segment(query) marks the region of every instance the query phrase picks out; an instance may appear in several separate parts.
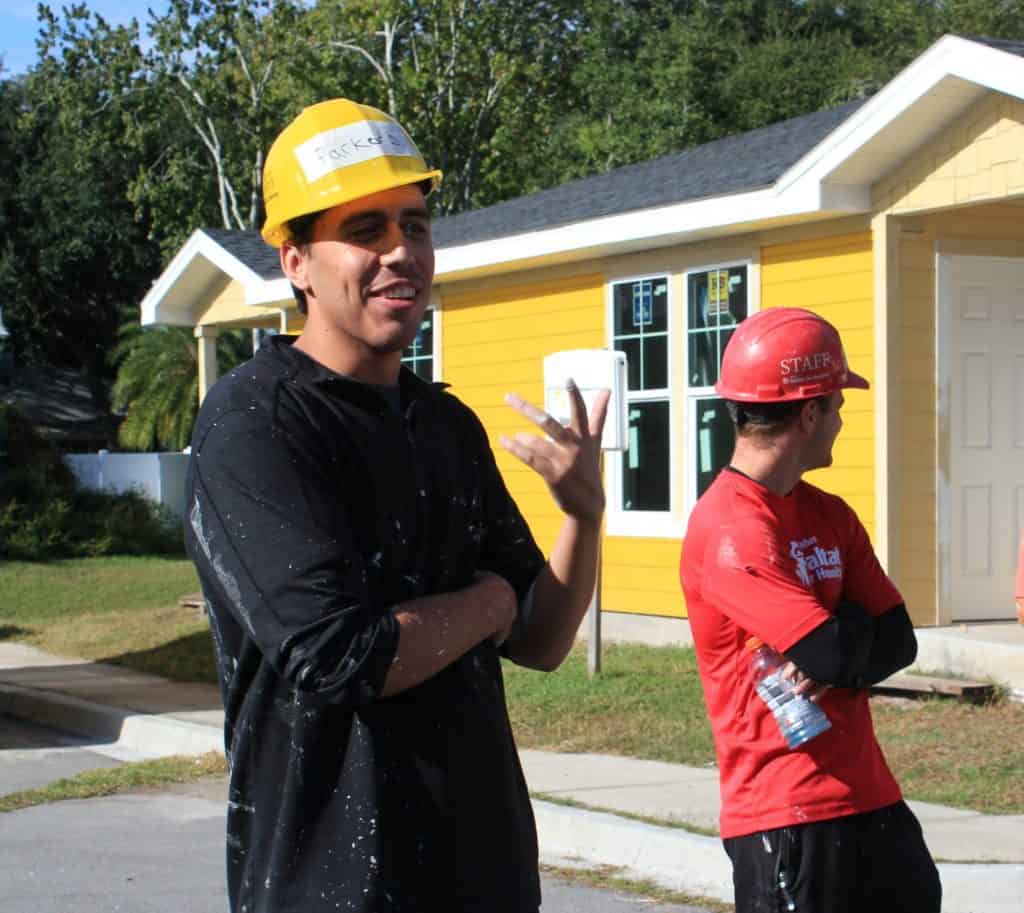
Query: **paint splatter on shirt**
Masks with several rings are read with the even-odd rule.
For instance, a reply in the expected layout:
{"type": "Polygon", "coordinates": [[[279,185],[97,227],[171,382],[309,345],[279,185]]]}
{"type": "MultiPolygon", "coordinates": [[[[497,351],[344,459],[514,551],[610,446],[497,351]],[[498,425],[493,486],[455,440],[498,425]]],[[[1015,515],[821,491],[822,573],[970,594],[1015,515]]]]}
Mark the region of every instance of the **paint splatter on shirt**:
{"type": "Polygon", "coordinates": [[[401,913],[434,909],[523,913],[540,905],[535,826],[506,711],[498,651],[485,642],[421,685],[385,699],[379,696],[398,643],[398,626],[390,607],[409,599],[464,588],[484,569],[502,575],[524,599],[544,560],[497,470],[484,430],[472,411],[443,389],[403,370],[400,380],[401,409],[395,410],[375,389],[336,374],[276,337],[249,362],[222,379],[206,398],[196,423],[187,487],[186,541],[207,599],[225,709],[225,744],[231,770],[227,844],[229,894],[231,911],[401,913]]]}

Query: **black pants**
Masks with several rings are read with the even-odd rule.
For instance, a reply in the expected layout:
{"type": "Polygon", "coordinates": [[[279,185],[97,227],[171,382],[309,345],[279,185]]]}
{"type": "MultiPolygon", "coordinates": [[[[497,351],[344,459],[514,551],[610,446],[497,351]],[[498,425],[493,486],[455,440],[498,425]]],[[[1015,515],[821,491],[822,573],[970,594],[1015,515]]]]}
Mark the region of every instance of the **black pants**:
{"type": "Polygon", "coordinates": [[[901,802],[872,812],[772,830],[723,840],[725,849],[732,860],[736,913],[940,913],[941,889],[938,872],[923,839],[920,824],[905,803],[901,802]]]}

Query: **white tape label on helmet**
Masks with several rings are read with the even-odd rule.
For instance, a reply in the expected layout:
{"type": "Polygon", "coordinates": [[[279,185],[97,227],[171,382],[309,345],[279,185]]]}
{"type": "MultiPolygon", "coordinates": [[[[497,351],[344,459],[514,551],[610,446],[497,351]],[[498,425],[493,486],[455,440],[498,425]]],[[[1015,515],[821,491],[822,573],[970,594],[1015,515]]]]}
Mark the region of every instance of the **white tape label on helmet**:
{"type": "Polygon", "coordinates": [[[377,157],[392,156],[402,156],[419,157],[419,152],[401,127],[396,124],[384,121],[360,121],[320,133],[295,148],[295,154],[308,182],[312,183],[330,173],[377,157]]]}

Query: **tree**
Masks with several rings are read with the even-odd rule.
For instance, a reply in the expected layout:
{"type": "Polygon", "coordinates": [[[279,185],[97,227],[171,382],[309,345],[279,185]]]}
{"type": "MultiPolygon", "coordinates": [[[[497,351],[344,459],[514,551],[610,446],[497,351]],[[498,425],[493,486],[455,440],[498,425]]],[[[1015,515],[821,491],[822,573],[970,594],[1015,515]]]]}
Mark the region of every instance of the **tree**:
{"type": "MultiPolygon", "coordinates": [[[[112,362],[119,367],[111,398],[114,408],[125,413],[119,432],[119,442],[125,449],[144,451],[156,449],[181,450],[188,444],[198,409],[198,350],[192,331],[183,327],[158,327],[143,329],[134,321],[121,327],[119,343],[112,352],[112,362]]],[[[243,331],[223,333],[217,340],[218,370],[224,374],[251,356],[251,335],[243,331]]]]}
{"type": "Polygon", "coordinates": [[[151,132],[163,140],[163,156],[131,186],[131,197],[137,206],[150,210],[175,246],[200,224],[216,224],[225,229],[253,229],[262,222],[262,168],[267,148],[286,118],[290,103],[283,89],[292,84],[287,75],[290,68],[300,69],[309,50],[302,30],[303,8],[290,0],[171,0],[170,9],[161,16],[151,14],[149,32],[153,45],[143,60],[150,82],[151,132]],[[193,200],[193,212],[179,210],[181,194],[193,200]]]}
{"type": "Polygon", "coordinates": [[[341,58],[358,72],[360,64],[366,100],[387,111],[408,127],[428,162],[446,173],[435,207],[443,215],[493,203],[530,185],[521,165],[534,159],[522,151],[540,145],[540,138],[562,104],[569,70],[573,26],[570,3],[553,0],[429,0],[322,0],[311,14],[313,34],[322,36],[318,48],[341,58]]]}
{"type": "Polygon", "coordinates": [[[25,78],[1,83],[4,135],[1,166],[5,175],[0,230],[0,297],[13,348],[19,359],[76,368],[90,385],[96,405],[104,410],[111,371],[106,356],[119,324],[136,305],[159,267],[158,249],[150,237],[150,226],[140,219],[123,192],[139,165],[120,139],[132,116],[130,99],[140,80],[137,25],[113,27],[76,5],[61,23],[43,6],[39,63],[25,78]]]}

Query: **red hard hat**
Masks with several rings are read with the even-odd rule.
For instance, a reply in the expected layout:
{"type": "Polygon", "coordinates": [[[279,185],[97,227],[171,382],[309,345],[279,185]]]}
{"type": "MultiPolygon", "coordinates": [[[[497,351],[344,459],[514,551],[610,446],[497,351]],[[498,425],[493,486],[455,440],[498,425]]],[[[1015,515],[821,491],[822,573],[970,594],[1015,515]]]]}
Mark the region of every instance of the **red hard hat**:
{"type": "Polygon", "coordinates": [[[743,402],[774,402],[805,399],[830,394],[843,388],[870,388],[867,380],[849,370],[838,332],[833,325],[821,317],[805,309],[778,307],[758,312],[741,322],[726,346],[716,392],[725,399],[743,402]]]}

